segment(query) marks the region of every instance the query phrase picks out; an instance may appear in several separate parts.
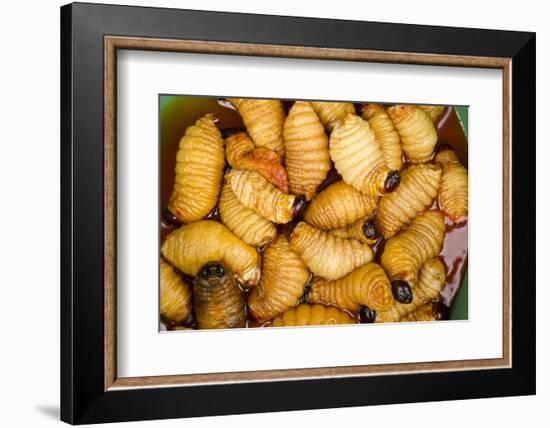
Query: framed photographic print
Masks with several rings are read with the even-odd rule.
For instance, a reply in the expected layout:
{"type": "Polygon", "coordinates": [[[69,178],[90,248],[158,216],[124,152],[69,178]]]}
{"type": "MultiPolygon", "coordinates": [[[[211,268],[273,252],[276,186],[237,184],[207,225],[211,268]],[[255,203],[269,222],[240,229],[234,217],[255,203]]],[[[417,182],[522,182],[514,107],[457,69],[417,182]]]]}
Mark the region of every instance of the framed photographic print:
{"type": "Polygon", "coordinates": [[[535,394],[535,35],[531,33],[75,3],[61,8],[62,168],[61,419],[75,424],[535,394]]]}

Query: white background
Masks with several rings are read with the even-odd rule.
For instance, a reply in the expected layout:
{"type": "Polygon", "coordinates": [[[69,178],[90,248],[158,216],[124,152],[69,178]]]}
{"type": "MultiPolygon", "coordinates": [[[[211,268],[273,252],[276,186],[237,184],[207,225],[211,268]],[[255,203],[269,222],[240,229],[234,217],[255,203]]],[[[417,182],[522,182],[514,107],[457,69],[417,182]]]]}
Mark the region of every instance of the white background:
{"type": "Polygon", "coordinates": [[[351,63],[288,59],[234,57],[160,52],[124,51],[118,54],[117,80],[118,162],[118,215],[121,220],[117,229],[117,320],[117,368],[119,376],[125,377],[317,367],[494,358],[502,357],[502,264],[499,258],[487,263],[486,254],[502,254],[502,223],[494,218],[502,218],[502,193],[486,190],[502,188],[502,162],[487,163],[486,159],[502,159],[502,109],[494,107],[502,105],[502,72],[498,70],[391,64],[351,63]],[[158,290],[156,286],[158,278],[158,247],[150,243],[157,242],[158,158],[158,93],[194,94],[341,100],[382,101],[462,105],[469,104],[469,180],[475,184],[469,187],[469,322],[395,324],[284,329],[227,330],[223,331],[158,333],[158,290]],[[221,359],[213,349],[234,349],[221,359]],[[222,66],[224,79],[217,79],[222,66]],[[339,82],[333,85],[325,85],[318,82],[339,82]]]}
{"type": "MultiPolygon", "coordinates": [[[[58,425],[59,368],[59,87],[59,1],[28,1],[22,2],[6,2],[0,13],[0,28],[2,32],[2,63],[0,69],[0,145],[0,176],[2,203],[0,222],[1,262],[0,266],[2,351],[0,355],[0,425],[10,427],[40,427],[58,425]]],[[[407,0],[395,0],[390,3],[346,1],[330,2],[301,2],[282,0],[266,3],[222,0],[156,1],[126,1],[132,4],[366,20],[537,31],[538,76],[537,117],[537,177],[538,266],[543,266],[550,256],[546,240],[550,239],[548,225],[542,215],[550,210],[546,185],[550,182],[549,168],[543,169],[545,157],[550,156],[548,128],[542,126],[550,113],[546,100],[549,95],[549,74],[550,30],[547,26],[548,12],[540,1],[505,2],[460,1],[460,9],[441,7],[441,1],[412,2],[407,0]]],[[[273,427],[313,424],[330,427],[349,424],[419,427],[428,424],[444,424],[449,427],[477,426],[484,423],[499,427],[542,426],[547,419],[547,407],[550,397],[549,344],[549,312],[542,313],[550,296],[543,271],[539,269],[537,285],[538,395],[534,397],[507,398],[358,408],[277,413],[266,415],[249,415],[129,424],[124,426],[195,427],[225,426],[232,427],[273,427]]]]}

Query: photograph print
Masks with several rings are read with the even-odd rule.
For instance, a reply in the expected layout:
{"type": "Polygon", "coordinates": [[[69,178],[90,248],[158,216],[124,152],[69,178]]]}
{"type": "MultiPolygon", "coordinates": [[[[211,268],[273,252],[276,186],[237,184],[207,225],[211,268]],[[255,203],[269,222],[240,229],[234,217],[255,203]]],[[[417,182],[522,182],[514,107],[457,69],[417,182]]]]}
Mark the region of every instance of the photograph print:
{"type": "Polygon", "coordinates": [[[159,145],[160,157],[159,202],[159,285],[159,318],[161,331],[243,328],[264,328],[468,320],[468,110],[467,106],[415,105],[386,102],[354,102],[171,95],[159,95],[159,145]]]}

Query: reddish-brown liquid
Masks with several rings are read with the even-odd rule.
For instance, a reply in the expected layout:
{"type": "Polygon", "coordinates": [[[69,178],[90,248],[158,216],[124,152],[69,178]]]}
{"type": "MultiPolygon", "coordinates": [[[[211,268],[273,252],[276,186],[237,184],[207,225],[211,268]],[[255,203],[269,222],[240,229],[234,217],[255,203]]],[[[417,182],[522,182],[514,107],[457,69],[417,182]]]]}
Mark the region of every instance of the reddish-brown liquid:
{"type": "MultiPolygon", "coordinates": [[[[175,160],[179,141],[184,134],[187,127],[192,125],[206,113],[212,113],[218,118],[217,125],[223,133],[245,128],[239,115],[229,103],[215,98],[201,97],[186,97],[189,101],[186,105],[185,114],[178,116],[177,121],[167,113],[165,123],[161,125],[160,164],[160,236],[161,244],[167,235],[178,227],[177,223],[171,221],[164,211],[168,204],[174,181],[175,160]]],[[[441,302],[450,307],[462,283],[467,267],[468,239],[468,232],[467,221],[456,224],[446,217],[446,234],[442,251],[440,257],[447,269],[446,285],[441,292],[441,302]]],[[[437,124],[438,137],[438,146],[447,145],[452,148],[463,165],[467,167],[468,163],[468,145],[461,125],[453,108],[447,108],[440,118],[437,124]]],[[[318,188],[318,192],[335,182],[342,179],[333,166],[326,179],[318,188]]],[[[289,224],[279,226],[279,233],[289,233],[302,218],[301,214],[289,224]]],[[[374,246],[376,256],[374,261],[379,261],[384,245],[384,240],[380,239],[374,246]]],[[[250,318],[247,327],[256,327],[261,326],[254,320],[250,318]]],[[[207,217],[218,220],[217,207],[207,217]]],[[[284,106],[286,110],[291,108],[293,101],[284,101],[284,106]]],[[[194,326],[194,320],[190,319],[184,324],[188,326],[194,326]]],[[[437,209],[437,200],[431,208],[437,209]]]]}
{"type": "MultiPolygon", "coordinates": [[[[468,264],[468,230],[467,219],[455,225],[448,217],[445,218],[446,228],[446,234],[442,250],[440,257],[446,266],[447,272],[446,284],[440,294],[441,300],[446,306],[450,307],[463,281],[468,264]]],[[[461,163],[467,168],[468,166],[468,146],[464,131],[454,109],[448,108],[442,116],[437,124],[437,128],[439,140],[438,145],[448,145],[453,149],[461,163]]]]}

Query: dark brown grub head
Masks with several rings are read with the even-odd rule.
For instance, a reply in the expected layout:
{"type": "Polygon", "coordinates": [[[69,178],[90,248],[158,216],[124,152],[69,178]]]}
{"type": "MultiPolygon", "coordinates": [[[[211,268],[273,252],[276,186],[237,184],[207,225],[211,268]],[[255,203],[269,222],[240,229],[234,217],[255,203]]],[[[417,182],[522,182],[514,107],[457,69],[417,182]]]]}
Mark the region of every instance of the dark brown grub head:
{"type": "Polygon", "coordinates": [[[386,177],[384,184],[384,190],[388,193],[392,192],[393,191],[397,188],[400,183],[400,173],[398,170],[394,170],[389,173],[386,177]]]}
{"type": "Polygon", "coordinates": [[[437,321],[446,320],[450,319],[449,318],[449,309],[446,305],[439,301],[432,303],[432,307],[433,319],[437,321]]]}
{"type": "Polygon", "coordinates": [[[406,281],[400,280],[391,280],[392,293],[396,301],[403,304],[411,303],[413,299],[413,295],[410,286],[406,281]]]}
{"type": "Polygon", "coordinates": [[[380,236],[380,234],[377,228],[374,220],[370,219],[369,219],[364,222],[364,223],[362,227],[362,230],[364,237],[370,241],[377,241],[380,236]]]}
{"type": "Polygon", "coordinates": [[[183,224],[178,219],[169,209],[170,208],[164,208],[162,211],[162,218],[161,220],[167,225],[173,226],[175,227],[179,227],[183,224]]]}
{"type": "Polygon", "coordinates": [[[211,278],[221,278],[225,275],[226,271],[225,266],[220,262],[215,261],[211,262],[208,262],[200,268],[197,276],[203,279],[207,280],[211,278]]]}
{"type": "Polygon", "coordinates": [[[359,311],[359,318],[361,323],[374,323],[376,318],[376,312],[365,305],[361,305],[359,311]]]}
{"type": "Polygon", "coordinates": [[[305,195],[300,195],[295,198],[292,208],[292,217],[293,219],[297,217],[301,214],[303,210],[306,205],[306,199],[305,195]]]}

